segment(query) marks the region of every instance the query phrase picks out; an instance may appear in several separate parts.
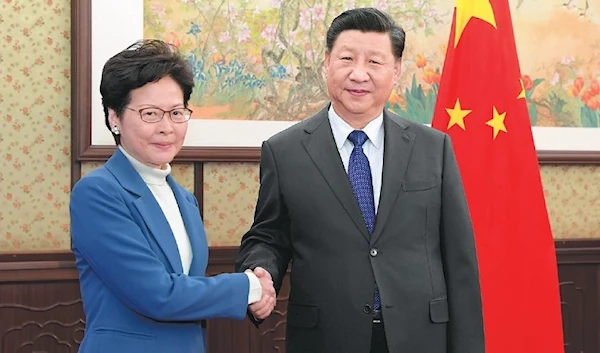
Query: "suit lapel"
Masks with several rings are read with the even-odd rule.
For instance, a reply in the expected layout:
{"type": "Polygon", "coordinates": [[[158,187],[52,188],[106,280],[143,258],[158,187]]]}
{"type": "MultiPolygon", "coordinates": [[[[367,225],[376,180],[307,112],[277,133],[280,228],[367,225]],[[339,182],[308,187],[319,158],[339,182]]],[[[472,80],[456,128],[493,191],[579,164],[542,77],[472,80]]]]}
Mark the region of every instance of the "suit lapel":
{"type": "Polygon", "coordinates": [[[205,275],[205,264],[202,260],[208,258],[208,246],[205,235],[203,233],[203,225],[200,220],[199,210],[194,202],[187,198],[185,194],[181,188],[169,174],[167,180],[173,191],[178,204],[183,221],[190,240],[193,256],[189,271],[189,276],[201,276],[205,275]]]}
{"type": "Polygon", "coordinates": [[[372,236],[373,243],[381,235],[401,187],[402,181],[408,167],[416,135],[406,130],[409,125],[391,113],[384,111],[384,160],[380,200],[376,220],[375,230],[372,236]]]}
{"type": "Polygon", "coordinates": [[[141,177],[124,155],[117,149],[114,155],[106,162],[106,167],[117,179],[123,187],[131,193],[139,196],[133,203],[139,212],[151,233],[162,250],[174,272],[179,273],[183,272],[180,256],[174,236],[166,218],[154,196],[141,177]]]}
{"type": "Polygon", "coordinates": [[[315,117],[310,120],[305,128],[306,135],[303,140],[303,144],[311,159],[337,198],[367,241],[369,241],[370,236],[367,229],[347,175],[337,149],[328,119],[327,107],[318,113],[315,117]]]}

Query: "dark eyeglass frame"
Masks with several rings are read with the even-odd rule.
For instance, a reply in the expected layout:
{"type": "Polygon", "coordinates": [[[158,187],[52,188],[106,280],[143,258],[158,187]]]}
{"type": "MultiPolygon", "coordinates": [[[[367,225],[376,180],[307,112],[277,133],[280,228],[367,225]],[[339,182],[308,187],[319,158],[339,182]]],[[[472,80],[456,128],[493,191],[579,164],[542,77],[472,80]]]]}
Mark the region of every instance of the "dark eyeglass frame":
{"type": "Polygon", "coordinates": [[[190,120],[192,115],[193,111],[187,108],[177,108],[167,111],[157,107],[149,107],[143,108],[138,110],[127,107],[124,108],[138,113],[142,121],[149,123],[157,123],[161,121],[168,112],[169,118],[172,122],[177,124],[184,123],[190,120]],[[157,121],[149,121],[145,120],[143,116],[143,112],[150,109],[161,111],[162,113],[160,117],[157,121]],[[182,109],[185,113],[186,120],[182,121],[176,121],[173,119],[172,112],[177,111],[182,109]]]}

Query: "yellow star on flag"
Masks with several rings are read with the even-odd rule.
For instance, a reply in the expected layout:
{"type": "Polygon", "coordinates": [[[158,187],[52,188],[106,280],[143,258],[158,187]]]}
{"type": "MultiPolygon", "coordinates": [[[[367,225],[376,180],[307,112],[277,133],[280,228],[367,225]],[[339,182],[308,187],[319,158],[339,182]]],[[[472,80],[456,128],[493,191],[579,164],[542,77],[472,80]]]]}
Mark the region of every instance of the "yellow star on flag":
{"type": "Polygon", "coordinates": [[[493,119],[490,120],[486,122],[486,126],[487,125],[493,128],[493,138],[495,139],[500,131],[507,133],[507,131],[506,127],[504,123],[506,112],[499,114],[495,106],[493,108],[493,119]]]}
{"type": "Polygon", "coordinates": [[[490,24],[496,29],[496,25],[495,16],[491,5],[490,0],[456,0],[456,17],[455,34],[454,47],[456,48],[464,30],[471,18],[478,18],[490,24]]]}
{"type": "Polygon", "coordinates": [[[462,110],[459,99],[457,98],[455,103],[454,108],[450,109],[451,108],[445,108],[450,118],[448,125],[448,129],[455,125],[459,126],[464,130],[466,130],[465,126],[464,119],[472,110],[462,110]]]}
{"type": "Polygon", "coordinates": [[[521,86],[522,90],[521,91],[517,98],[517,99],[526,98],[524,84],[523,80],[521,78],[519,79],[521,86]]]}

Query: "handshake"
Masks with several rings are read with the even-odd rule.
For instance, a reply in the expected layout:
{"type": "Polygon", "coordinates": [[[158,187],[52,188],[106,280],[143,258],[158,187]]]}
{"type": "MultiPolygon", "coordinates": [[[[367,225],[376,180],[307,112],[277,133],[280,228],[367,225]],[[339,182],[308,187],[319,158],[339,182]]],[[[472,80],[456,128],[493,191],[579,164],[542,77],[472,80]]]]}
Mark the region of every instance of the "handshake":
{"type": "Polygon", "coordinates": [[[271,314],[275,307],[276,303],[276,295],[271,275],[270,273],[261,267],[256,267],[253,272],[258,279],[260,283],[262,290],[262,295],[259,301],[249,305],[249,309],[253,316],[257,319],[265,319],[271,314]]]}

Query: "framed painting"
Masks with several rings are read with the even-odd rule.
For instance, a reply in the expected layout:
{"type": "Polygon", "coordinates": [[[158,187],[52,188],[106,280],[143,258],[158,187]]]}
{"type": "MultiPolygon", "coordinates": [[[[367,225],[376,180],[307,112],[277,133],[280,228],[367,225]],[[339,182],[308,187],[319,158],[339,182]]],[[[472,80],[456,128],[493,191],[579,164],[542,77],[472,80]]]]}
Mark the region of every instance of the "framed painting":
{"type": "MultiPolygon", "coordinates": [[[[348,8],[363,6],[377,7],[391,14],[407,31],[407,40],[401,77],[387,104],[387,108],[408,118],[427,124],[431,122],[455,0],[332,0],[326,3],[315,1],[300,2],[285,0],[226,0],[212,1],[189,0],[81,0],[72,2],[72,84],[73,152],[75,161],[105,160],[115,148],[112,136],[105,126],[99,88],[102,67],[110,57],[142,38],[158,38],[177,46],[194,70],[195,88],[189,103],[193,112],[183,149],[176,159],[182,161],[257,161],[260,157],[260,143],[272,135],[315,113],[328,102],[322,67],[325,49],[325,32],[333,17],[348,8]]],[[[600,163],[600,44],[594,34],[600,31],[600,9],[587,8],[584,1],[547,0],[541,4],[532,0],[511,0],[510,4],[536,148],[541,163],[600,163]],[[578,28],[578,41],[570,37],[570,28],[578,28]],[[549,40],[539,41],[541,34],[549,40]]]]}

